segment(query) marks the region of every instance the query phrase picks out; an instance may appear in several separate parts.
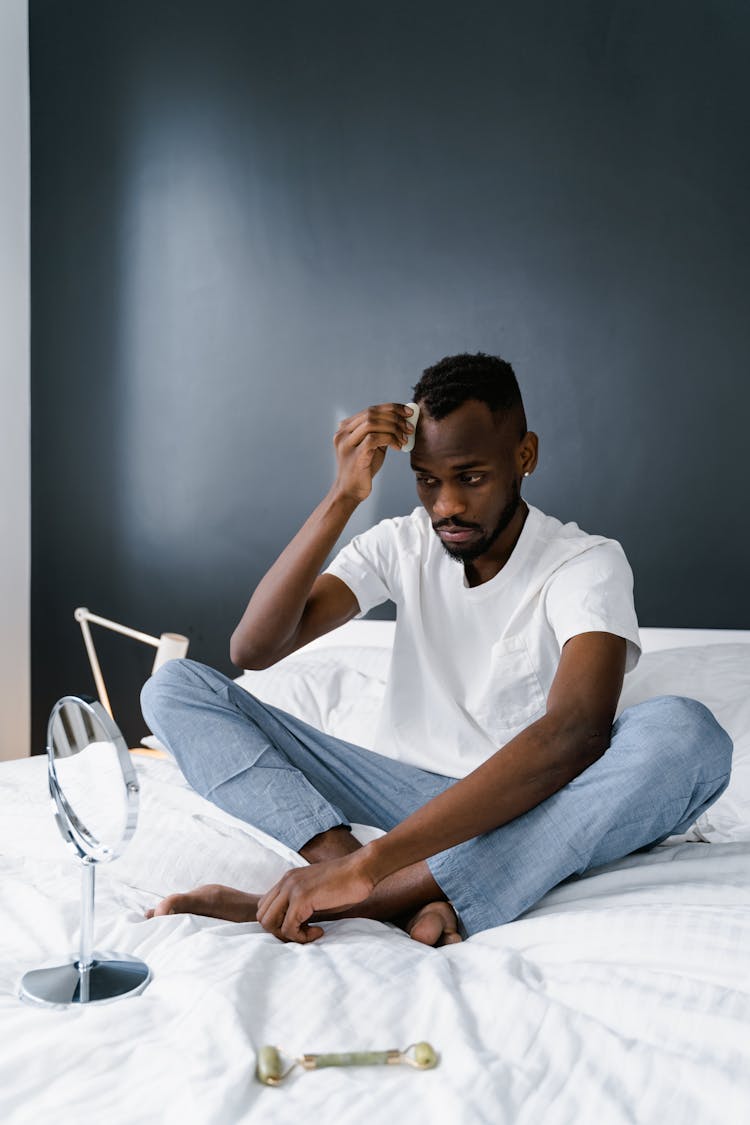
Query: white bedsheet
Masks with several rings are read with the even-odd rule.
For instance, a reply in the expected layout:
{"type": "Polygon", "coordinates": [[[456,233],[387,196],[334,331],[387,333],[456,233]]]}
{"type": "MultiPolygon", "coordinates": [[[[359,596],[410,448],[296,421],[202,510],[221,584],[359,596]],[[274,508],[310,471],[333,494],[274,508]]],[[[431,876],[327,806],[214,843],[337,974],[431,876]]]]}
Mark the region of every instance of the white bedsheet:
{"type": "Polygon", "coordinates": [[[188,790],[173,762],[135,758],[144,798],[141,820],[128,854],[98,869],[95,948],[133,953],[149,963],[154,979],[141,996],[87,1008],[37,1009],[16,999],[22,972],[77,950],[81,875],[52,822],[43,757],[0,765],[0,1027],[0,1120],[6,1125],[116,1125],[341,1122],[393,1125],[395,1121],[543,1125],[694,1124],[734,1125],[750,1117],[750,844],[668,843],[559,886],[521,919],[445,949],[423,948],[394,927],[365,919],[326,923],[326,937],[310,946],[284,945],[258,927],[184,915],[145,920],[142,912],[163,894],[205,881],[228,882],[239,877],[271,882],[294,856],[188,790]],[[428,1038],[442,1055],[438,1069],[422,1073],[402,1068],[297,1071],[278,1089],[264,1088],[254,1077],[256,1053],[267,1042],[289,1053],[400,1047],[428,1038]]]}

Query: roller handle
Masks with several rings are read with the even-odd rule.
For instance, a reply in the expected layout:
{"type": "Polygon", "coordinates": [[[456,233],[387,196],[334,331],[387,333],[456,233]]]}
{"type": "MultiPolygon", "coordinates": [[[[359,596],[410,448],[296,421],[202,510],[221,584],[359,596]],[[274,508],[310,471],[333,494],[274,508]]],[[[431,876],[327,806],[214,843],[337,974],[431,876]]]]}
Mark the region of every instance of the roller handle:
{"type": "Polygon", "coordinates": [[[308,1054],[301,1057],[301,1065],[308,1070],[330,1067],[369,1066],[395,1064],[401,1062],[401,1052],[397,1050],[387,1050],[385,1051],[371,1051],[319,1054],[308,1054]]]}

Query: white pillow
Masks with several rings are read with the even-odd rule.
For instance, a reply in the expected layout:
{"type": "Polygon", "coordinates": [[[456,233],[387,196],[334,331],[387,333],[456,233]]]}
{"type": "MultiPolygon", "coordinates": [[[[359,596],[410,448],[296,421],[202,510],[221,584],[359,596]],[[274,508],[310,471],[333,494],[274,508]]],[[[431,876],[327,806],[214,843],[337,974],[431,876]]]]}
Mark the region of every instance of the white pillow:
{"type": "Polygon", "coordinates": [[[734,741],[732,774],[729,786],[718,800],[695,823],[698,837],[710,842],[750,841],[750,645],[733,643],[678,648],[643,654],[636,668],[626,676],[617,714],[627,707],[659,695],[680,695],[698,700],[709,708],[734,741]]]}
{"type": "Polygon", "coordinates": [[[369,749],[373,746],[391,660],[391,649],[360,646],[330,646],[321,649],[295,653],[268,669],[244,672],[236,682],[264,702],[288,712],[331,735],[369,749]]]}

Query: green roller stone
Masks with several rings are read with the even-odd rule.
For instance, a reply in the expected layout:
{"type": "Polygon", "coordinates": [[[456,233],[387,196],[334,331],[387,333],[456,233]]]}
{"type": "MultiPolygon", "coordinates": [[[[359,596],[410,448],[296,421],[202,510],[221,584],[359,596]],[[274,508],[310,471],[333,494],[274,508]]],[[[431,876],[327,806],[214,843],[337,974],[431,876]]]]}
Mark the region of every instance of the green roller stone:
{"type": "Polygon", "coordinates": [[[270,1085],[276,1085],[281,1081],[282,1073],[282,1064],[281,1057],[278,1050],[274,1047],[270,1046],[265,1046],[260,1049],[257,1062],[257,1075],[259,1080],[265,1084],[270,1085]]]}
{"type": "Polygon", "coordinates": [[[431,1068],[437,1065],[437,1055],[434,1049],[429,1043],[423,1041],[416,1044],[414,1048],[414,1058],[416,1063],[423,1068],[431,1068]]]}

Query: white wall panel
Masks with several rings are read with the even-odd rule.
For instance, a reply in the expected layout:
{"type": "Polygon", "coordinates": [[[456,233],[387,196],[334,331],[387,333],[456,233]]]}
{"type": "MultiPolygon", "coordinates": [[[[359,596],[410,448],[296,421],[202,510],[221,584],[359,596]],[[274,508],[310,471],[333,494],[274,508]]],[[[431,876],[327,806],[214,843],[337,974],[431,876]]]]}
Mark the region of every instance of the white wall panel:
{"type": "Polygon", "coordinates": [[[29,755],[30,692],[29,598],[30,580],[30,446],[29,249],[29,88],[27,0],[4,0],[0,5],[0,226],[0,760],[29,755]]]}

